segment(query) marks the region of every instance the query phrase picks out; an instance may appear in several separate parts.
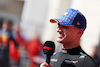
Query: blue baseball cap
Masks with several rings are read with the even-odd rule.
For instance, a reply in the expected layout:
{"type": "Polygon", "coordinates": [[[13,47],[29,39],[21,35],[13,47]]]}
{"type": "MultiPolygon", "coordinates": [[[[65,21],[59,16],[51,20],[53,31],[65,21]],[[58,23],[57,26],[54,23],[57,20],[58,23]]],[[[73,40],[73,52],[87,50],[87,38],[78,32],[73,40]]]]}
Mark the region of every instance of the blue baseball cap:
{"type": "Polygon", "coordinates": [[[50,22],[53,23],[58,23],[65,26],[77,26],[75,27],[80,28],[84,30],[86,29],[86,19],[82,13],[77,10],[70,8],[66,10],[65,10],[62,15],[61,15],[59,19],[50,19],[50,22]]]}

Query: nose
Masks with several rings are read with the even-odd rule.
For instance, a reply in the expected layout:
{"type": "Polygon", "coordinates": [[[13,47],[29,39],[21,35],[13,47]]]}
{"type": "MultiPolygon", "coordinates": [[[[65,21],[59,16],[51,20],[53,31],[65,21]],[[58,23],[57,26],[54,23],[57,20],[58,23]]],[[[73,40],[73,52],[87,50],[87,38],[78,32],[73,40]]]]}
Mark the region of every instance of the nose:
{"type": "Polygon", "coordinates": [[[58,25],[57,32],[62,32],[62,28],[63,27],[59,26],[58,25]]]}

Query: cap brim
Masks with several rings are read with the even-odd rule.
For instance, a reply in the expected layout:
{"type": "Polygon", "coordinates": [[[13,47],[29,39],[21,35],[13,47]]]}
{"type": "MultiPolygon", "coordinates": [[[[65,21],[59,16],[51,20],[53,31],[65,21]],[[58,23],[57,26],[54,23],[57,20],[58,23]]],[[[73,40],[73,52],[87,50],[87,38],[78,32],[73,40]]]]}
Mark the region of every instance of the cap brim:
{"type": "Polygon", "coordinates": [[[55,19],[50,19],[50,22],[53,23],[57,23],[59,22],[55,19]]]}
{"type": "Polygon", "coordinates": [[[53,23],[58,23],[64,26],[75,26],[71,24],[64,24],[67,23],[60,19],[50,19],[50,22],[53,23]]]}

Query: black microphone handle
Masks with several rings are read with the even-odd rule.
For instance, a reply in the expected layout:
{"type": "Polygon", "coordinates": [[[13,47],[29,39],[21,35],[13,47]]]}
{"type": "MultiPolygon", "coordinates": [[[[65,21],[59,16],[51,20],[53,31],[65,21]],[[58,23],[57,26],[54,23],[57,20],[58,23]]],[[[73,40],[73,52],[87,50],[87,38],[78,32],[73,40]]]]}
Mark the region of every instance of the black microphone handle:
{"type": "Polygon", "coordinates": [[[52,56],[48,55],[47,54],[46,61],[50,66],[50,57],[52,56]]]}

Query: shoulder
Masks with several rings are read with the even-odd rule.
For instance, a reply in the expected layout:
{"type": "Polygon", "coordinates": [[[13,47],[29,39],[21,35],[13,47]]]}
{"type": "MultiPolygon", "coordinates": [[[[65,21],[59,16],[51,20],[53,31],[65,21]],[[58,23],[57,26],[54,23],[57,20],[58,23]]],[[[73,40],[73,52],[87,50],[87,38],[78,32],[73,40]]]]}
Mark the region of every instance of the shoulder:
{"type": "Polygon", "coordinates": [[[86,57],[85,55],[84,62],[84,67],[97,67],[97,65],[93,58],[88,55],[86,57]]]}

